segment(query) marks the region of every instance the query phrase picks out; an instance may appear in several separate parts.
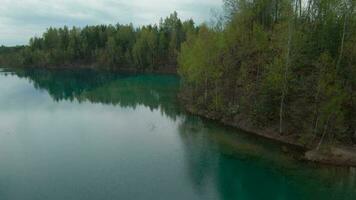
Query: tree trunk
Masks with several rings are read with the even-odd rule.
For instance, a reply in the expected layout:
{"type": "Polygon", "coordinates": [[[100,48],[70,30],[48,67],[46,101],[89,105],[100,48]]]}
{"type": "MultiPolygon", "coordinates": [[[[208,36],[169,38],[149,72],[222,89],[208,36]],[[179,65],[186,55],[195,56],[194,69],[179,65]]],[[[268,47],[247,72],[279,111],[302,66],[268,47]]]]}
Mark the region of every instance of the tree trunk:
{"type": "Polygon", "coordinates": [[[283,126],[284,120],[283,116],[285,111],[285,100],[287,92],[288,85],[288,76],[290,64],[290,55],[291,49],[292,31],[292,26],[291,19],[289,23],[287,50],[286,58],[286,62],[284,74],[284,79],[282,88],[282,92],[280,104],[280,111],[279,116],[280,118],[279,131],[281,135],[283,132],[283,126]]]}
{"type": "Polygon", "coordinates": [[[321,90],[320,86],[321,82],[320,77],[322,75],[319,75],[319,78],[317,90],[315,97],[315,105],[314,118],[315,120],[313,134],[314,132],[314,137],[316,137],[317,131],[319,120],[320,119],[319,116],[319,98],[321,90]]]}
{"type": "Polygon", "coordinates": [[[324,129],[323,134],[316,149],[318,152],[320,148],[320,147],[322,144],[325,137],[326,136],[329,122],[332,115],[331,113],[328,117],[328,118],[324,126],[324,129]]]}
{"type": "Polygon", "coordinates": [[[217,102],[218,98],[218,84],[216,80],[215,83],[215,111],[219,110],[218,109],[218,100],[217,102]]]}
{"type": "Polygon", "coordinates": [[[310,16],[312,4],[312,0],[308,0],[308,4],[307,9],[308,20],[310,20],[310,16]]]}
{"type": "Polygon", "coordinates": [[[276,0],[275,7],[275,23],[279,22],[278,21],[278,14],[279,4],[279,0],[276,0]]]}
{"type": "Polygon", "coordinates": [[[317,115],[315,121],[313,133],[314,133],[313,137],[313,141],[316,137],[317,135],[317,130],[319,122],[319,115],[317,115]]]}
{"type": "Polygon", "coordinates": [[[347,16],[347,12],[346,12],[344,17],[344,21],[343,30],[341,42],[340,51],[337,63],[337,71],[339,71],[340,65],[343,55],[344,45],[346,30],[347,16]]]}
{"type": "Polygon", "coordinates": [[[299,0],[299,15],[301,18],[302,14],[302,0],[299,0]]]}
{"type": "Polygon", "coordinates": [[[208,91],[208,79],[206,75],[205,80],[205,90],[204,97],[205,105],[207,103],[208,91]]]}

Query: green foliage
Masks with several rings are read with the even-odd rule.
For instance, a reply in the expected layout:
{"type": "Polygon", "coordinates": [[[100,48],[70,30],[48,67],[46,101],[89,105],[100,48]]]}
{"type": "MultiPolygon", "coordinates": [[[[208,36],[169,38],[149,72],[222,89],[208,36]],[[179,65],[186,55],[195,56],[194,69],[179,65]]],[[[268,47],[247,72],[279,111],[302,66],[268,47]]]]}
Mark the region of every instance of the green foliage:
{"type": "Polygon", "coordinates": [[[19,57],[16,66],[22,66],[45,67],[69,67],[74,68],[81,65],[94,66],[98,68],[116,70],[151,71],[167,67],[174,68],[177,63],[177,56],[180,49],[181,43],[185,41],[188,34],[196,32],[196,28],[192,20],[188,20],[183,22],[178,18],[178,14],[175,12],[160,22],[159,26],[152,25],[135,28],[131,25],[122,25],[118,24],[115,26],[109,25],[87,26],[83,28],[74,27],[69,29],[68,27],[58,28],[49,27],[42,37],[37,37],[31,38],[28,46],[17,52],[17,54],[5,53],[0,52],[0,62],[14,66],[13,57],[19,57]]]}
{"type": "Polygon", "coordinates": [[[1,46],[0,47],[0,65],[9,67],[10,66],[20,66],[23,64],[24,60],[24,59],[21,53],[25,48],[24,46],[9,47],[1,46]]]}
{"type": "Polygon", "coordinates": [[[182,94],[186,96],[191,105],[209,112],[213,112],[222,118],[243,119],[261,128],[276,129],[282,134],[293,134],[300,137],[301,141],[314,143],[317,138],[326,137],[331,142],[339,141],[349,143],[356,130],[356,72],[356,47],[356,33],[355,0],[311,0],[306,2],[299,0],[290,1],[286,0],[273,1],[267,0],[248,1],[244,0],[224,0],[226,14],[223,29],[217,29],[213,27],[201,26],[198,34],[189,34],[187,41],[183,43],[179,59],[179,72],[184,81],[182,94]]]}
{"type": "Polygon", "coordinates": [[[161,19],[159,25],[135,28],[131,25],[109,25],[89,26],[82,28],[49,28],[40,38],[31,38],[29,46],[16,48],[0,47],[0,64],[22,66],[63,66],[92,65],[102,68],[115,70],[126,69],[144,71],[154,71],[160,68],[179,65],[178,71],[182,78],[182,93],[191,105],[198,109],[214,114],[219,118],[234,120],[241,119],[258,127],[277,131],[281,134],[293,134],[303,141],[315,144],[319,138],[328,138],[330,142],[339,142],[350,143],[352,137],[356,132],[356,18],[355,0],[311,0],[307,1],[297,0],[224,0],[225,15],[220,27],[214,27],[204,24],[196,28],[192,20],[182,22],[175,12],[165,19],[161,19]]]}

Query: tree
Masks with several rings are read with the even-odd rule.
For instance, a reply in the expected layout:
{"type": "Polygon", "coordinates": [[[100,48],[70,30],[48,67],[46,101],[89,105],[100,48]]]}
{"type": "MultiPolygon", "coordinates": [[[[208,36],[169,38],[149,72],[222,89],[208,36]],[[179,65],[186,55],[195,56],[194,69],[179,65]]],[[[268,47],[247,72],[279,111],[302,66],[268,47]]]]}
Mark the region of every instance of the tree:
{"type": "Polygon", "coordinates": [[[224,0],[225,14],[224,25],[219,29],[213,27],[201,26],[198,35],[190,34],[182,47],[179,57],[179,72],[184,81],[182,94],[187,104],[199,113],[207,113],[214,118],[222,119],[238,123],[242,118],[245,125],[271,130],[283,134],[291,134],[299,138],[299,142],[309,143],[319,149],[322,144],[337,142],[349,143],[356,131],[355,70],[355,43],[356,39],[355,1],[349,0],[336,1],[332,0],[310,0],[305,4],[300,0],[274,0],[270,1],[264,0],[247,1],[243,0],[224,0]],[[223,106],[212,109],[216,96],[223,106]]]}

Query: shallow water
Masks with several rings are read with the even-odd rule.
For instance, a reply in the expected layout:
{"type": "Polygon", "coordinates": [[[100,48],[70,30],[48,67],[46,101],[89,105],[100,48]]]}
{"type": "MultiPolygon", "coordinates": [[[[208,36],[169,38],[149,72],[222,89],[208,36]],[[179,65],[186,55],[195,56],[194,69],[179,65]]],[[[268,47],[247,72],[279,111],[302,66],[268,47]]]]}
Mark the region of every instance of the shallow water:
{"type": "Polygon", "coordinates": [[[124,75],[84,70],[73,71],[63,70],[59,71],[41,70],[5,70],[0,71],[0,199],[9,200],[60,200],[123,199],[127,200],[148,199],[271,199],[326,199],[356,199],[356,169],[319,166],[298,161],[288,154],[283,153],[281,145],[184,113],[175,98],[180,85],[178,77],[171,75],[124,75]]]}

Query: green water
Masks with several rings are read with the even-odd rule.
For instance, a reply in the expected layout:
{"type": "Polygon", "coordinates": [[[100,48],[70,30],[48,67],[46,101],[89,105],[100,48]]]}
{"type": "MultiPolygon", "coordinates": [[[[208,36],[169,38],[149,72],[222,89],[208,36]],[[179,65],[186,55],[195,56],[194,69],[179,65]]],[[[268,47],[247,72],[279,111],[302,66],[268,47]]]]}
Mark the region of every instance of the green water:
{"type": "Polygon", "coordinates": [[[176,76],[164,75],[124,75],[90,71],[4,70],[0,73],[0,200],[104,200],[123,199],[127,200],[154,199],[170,200],[201,199],[208,200],[231,199],[248,200],[269,199],[273,200],[314,199],[329,200],[356,199],[356,169],[326,167],[298,161],[289,154],[283,153],[281,145],[184,113],[176,99],[180,81],[176,76]]]}

